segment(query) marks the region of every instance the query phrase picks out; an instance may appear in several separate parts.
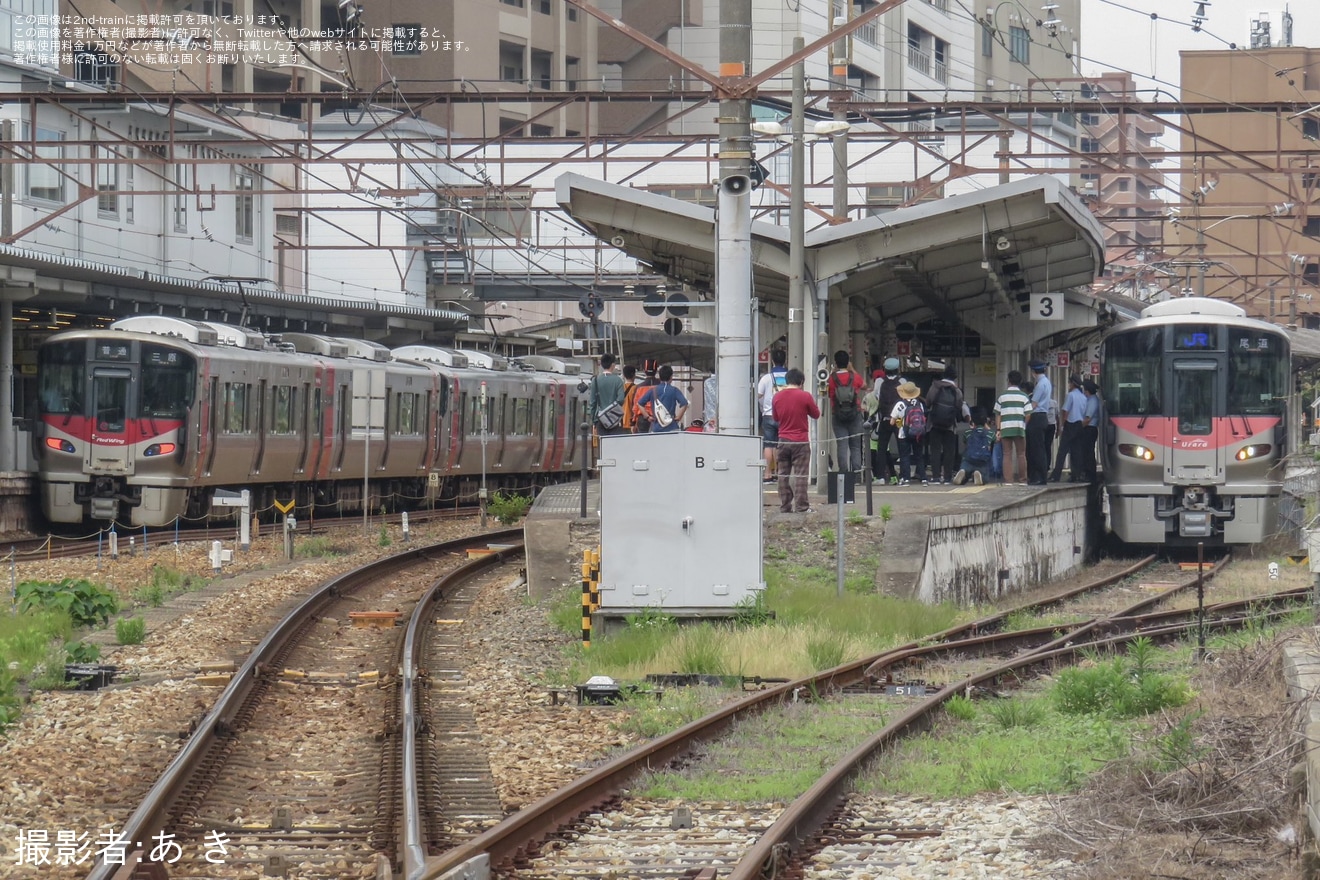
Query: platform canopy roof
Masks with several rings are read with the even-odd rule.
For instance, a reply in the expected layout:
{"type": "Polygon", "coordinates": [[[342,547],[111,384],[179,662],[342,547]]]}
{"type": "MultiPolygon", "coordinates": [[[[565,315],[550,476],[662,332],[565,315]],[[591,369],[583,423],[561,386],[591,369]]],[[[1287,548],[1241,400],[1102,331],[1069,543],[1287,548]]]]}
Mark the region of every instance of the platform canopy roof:
{"type": "MultiPolygon", "coordinates": [[[[1105,266],[1103,229],[1078,197],[1054,176],[1039,176],[899,209],[865,219],[809,230],[804,237],[807,281],[830,280],[847,296],[862,294],[866,308],[880,318],[914,323],[929,319],[952,320],[979,306],[993,306],[1007,315],[1025,311],[1030,293],[1056,292],[1089,285],[1105,266]]],[[[557,177],[557,200],[568,215],[589,231],[662,273],[701,290],[713,290],[717,247],[715,210],[633,188],[605,183],[570,173],[557,177]]],[[[787,302],[789,231],[785,226],[752,221],[753,292],[764,301],[787,302]]]]}

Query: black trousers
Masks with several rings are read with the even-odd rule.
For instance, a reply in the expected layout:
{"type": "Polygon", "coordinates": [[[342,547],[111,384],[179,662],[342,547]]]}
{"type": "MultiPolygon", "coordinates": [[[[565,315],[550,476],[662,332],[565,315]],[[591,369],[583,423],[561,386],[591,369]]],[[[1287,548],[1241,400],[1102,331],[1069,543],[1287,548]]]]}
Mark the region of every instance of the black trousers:
{"type": "Polygon", "coordinates": [[[1081,479],[1082,470],[1079,452],[1079,443],[1082,437],[1083,427],[1081,421],[1065,422],[1051,478],[1056,481],[1060,479],[1064,464],[1065,458],[1071,458],[1070,465],[1072,479],[1081,479]]]}
{"type": "Polygon", "coordinates": [[[1026,457],[1029,483],[1042,484],[1046,482],[1050,466],[1049,455],[1049,430],[1048,417],[1043,411],[1030,415],[1026,430],[1026,457]]]}
{"type": "Polygon", "coordinates": [[[951,481],[959,462],[957,436],[953,428],[932,428],[928,434],[927,441],[928,445],[927,454],[931,469],[931,479],[951,481]]]}

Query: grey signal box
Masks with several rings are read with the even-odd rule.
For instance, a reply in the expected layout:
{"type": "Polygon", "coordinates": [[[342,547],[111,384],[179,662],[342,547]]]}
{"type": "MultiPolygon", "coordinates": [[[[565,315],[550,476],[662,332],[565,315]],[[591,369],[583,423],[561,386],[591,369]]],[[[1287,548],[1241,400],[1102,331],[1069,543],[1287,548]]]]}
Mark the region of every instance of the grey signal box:
{"type": "Polygon", "coordinates": [[[676,616],[720,616],[764,589],[762,558],[762,454],[760,437],[679,432],[663,434],[602,436],[598,461],[601,487],[601,556],[600,610],[604,615],[628,614],[650,609],[676,616]]]}

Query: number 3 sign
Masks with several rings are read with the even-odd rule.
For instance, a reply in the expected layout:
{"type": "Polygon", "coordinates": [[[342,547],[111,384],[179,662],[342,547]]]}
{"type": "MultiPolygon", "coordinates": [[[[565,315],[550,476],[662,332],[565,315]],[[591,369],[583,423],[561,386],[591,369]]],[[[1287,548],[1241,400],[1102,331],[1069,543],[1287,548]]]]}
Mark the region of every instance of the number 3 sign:
{"type": "Polygon", "coordinates": [[[1045,321],[1062,320],[1064,316],[1063,310],[1064,306],[1063,295],[1059,293],[1046,293],[1042,294],[1032,294],[1030,300],[1030,319],[1034,321],[1045,321]]]}

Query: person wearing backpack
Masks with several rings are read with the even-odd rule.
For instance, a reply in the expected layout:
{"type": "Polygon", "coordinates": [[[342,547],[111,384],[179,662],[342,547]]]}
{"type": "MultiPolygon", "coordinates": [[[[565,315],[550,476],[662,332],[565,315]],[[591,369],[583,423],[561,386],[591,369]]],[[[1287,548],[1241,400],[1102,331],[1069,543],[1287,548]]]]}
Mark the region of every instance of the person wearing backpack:
{"type": "Polygon", "coordinates": [[[591,381],[589,391],[589,419],[598,437],[622,432],[623,415],[622,410],[626,390],[623,379],[614,372],[615,356],[607,352],[600,357],[600,372],[591,381]]]}
{"type": "Polygon", "coordinates": [[[899,455],[899,476],[898,485],[908,485],[911,479],[926,484],[925,471],[925,437],[927,422],[920,390],[914,383],[907,381],[898,387],[899,400],[891,413],[891,420],[897,431],[899,455]]]}
{"type": "Polygon", "coordinates": [[[990,478],[995,438],[995,432],[987,426],[988,418],[982,407],[975,407],[971,415],[972,428],[966,435],[966,446],[958,472],[954,476],[952,482],[956,485],[963,485],[970,475],[975,485],[984,485],[990,478]]]}
{"type": "Polygon", "coordinates": [[[689,404],[682,392],[672,384],[673,368],[667,364],[660,367],[658,374],[658,384],[652,385],[639,392],[636,406],[638,411],[649,419],[650,426],[649,433],[668,433],[681,431],[683,418],[689,404]]]}
{"type": "Polygon", "coordinates": [[[931,480],[937,484],[946,484],[952,480],[958,457],[958,440],[956,429],[958,422],[962,420],[964,401],[963,393],[956,383],[957,371],[953,365],[946,365],[943,374],[943,378],[932,383],[925,397],[925,405],[928,423],[927,452],[931,467],[931,480]]]}
{"type": "Polygon", "coordinates": [[[773,414],[772,402],[775,395],[787,387],[786,350],[777,347],[771,353],[772,367],[759,378],[757,386],[757,398],[759,402],[761,434],[763,441],[763,455],[765,463],[764,482],[769,483],[775,481],[776,449],[778,442],[778,423],[773,414]]]}
{"type": "Polygon", "coordinates": [[[830,374],[827,387],[831,408],[831,423],[837,444],[837,469],[839,473],[860,472],[864,464],[862,457],[863,439],[866,433],[862,399],[867,390],[864,378],[849,367],[849,354],[840,349],[834,356],[835,370],[830,374]]]}
{"type": "Polygon", "coordinates": [[[877,384],[875,393],[878,399],[878,415],[876,431],[878,463],[874,473],[881,482],[897,483],[899,478],[895,460],[890,453],[891,445],[896,449],[896,428],[892,420],[892,414],[900,399],[897,388],[905,381],[900,375],[901,364],[898,358],[890,357],[885,360],[883,366],[884,376],[877,384]]]}

